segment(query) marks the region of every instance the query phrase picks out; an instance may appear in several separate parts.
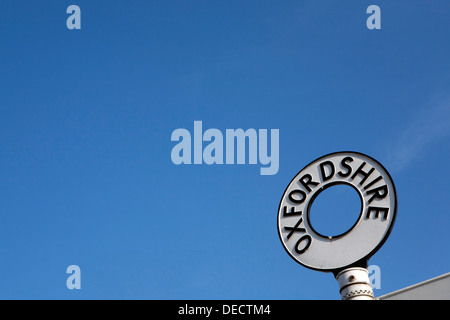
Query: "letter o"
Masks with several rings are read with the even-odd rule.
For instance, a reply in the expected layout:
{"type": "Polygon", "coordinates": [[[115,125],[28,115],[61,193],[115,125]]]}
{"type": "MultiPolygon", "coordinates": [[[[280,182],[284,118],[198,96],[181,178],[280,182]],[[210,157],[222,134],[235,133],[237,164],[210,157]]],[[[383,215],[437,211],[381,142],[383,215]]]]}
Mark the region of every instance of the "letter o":
{"type": "Polygon", "coordinates": [[[288,199],[297,204],[300,204],[304,202],[306,198],[306,193],[304,191],[300,190],[292,190],[289,194],[288,199]],[[301,194],[301,199],[296,199],[292,196],[295,194],[301,194]]]}
{"type": "Polygon", "coordinates": [[[311,244],[312,239],[310,235],[303,235],[297,242],[295,246],[295,249],[296,253],[301,254],[305,252],[309,247],[311,244]],[[305,240],[307,242],[303,249],[300,250],[299,247],[300,243],[305,240]]]}

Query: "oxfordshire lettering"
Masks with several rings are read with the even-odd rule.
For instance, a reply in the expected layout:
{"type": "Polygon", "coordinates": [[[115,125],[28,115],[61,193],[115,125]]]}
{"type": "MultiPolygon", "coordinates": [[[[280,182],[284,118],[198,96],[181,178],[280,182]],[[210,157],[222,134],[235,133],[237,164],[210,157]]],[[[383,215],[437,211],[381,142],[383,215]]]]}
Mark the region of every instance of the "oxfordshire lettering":
{"type": "Polygon", "coordinates": [[[298,240],[295,246],[295,249],[296,253],[301,254],[302,254],[310,247],[312,240],[311,236],[309,235],[304,235],[298,240]],[[299,249],[300,245],[302,242],[306,242],[306,243],[302,249],[299,249]]]}
{"type": "Polygon", "coordinates": [[[355,152],[339,152],[327,155],[312,162],[299,172],[287,187],[281,200],[278,213],[278,232],[281,240],[286,250],[294,260],[311,269],[336,272],[342,268],[370,258],[390,234],[395,218],[397,205],[395,187],[390,176],[379,162],[363,154],[355,152]],[[350,229],[342,233],[333,235],[324,235],[311,224],[310,217],[310,211],[314,201],[322,191],[339,184],[350,185],[358,194],[361,201],[361,208],[359,216],[350,229]]]}
{"type": "Polygon", "coordinates": [[[292,235],[295,231],[296,232],[306,233],[306,229],[302,228],[299,228],[299,226],[303,221],[302,217],[300,217],[300,218],[294,227],[284,227],[286,231],[290,231],[288,235],[287,236],[288,241],[292,235]]]}
{"type": "Polygon", "coordinates": [[[368,206],[367,212],[365,216],[365,219],[370,219],[371,212],[372,214],[373,212],[373,217],[374,219],[378,219],[380,215],[381,212],[382,214],[381,220],[386,220],[388,217],[389,208],[377,207],[368,206]]]}
{"type": "Polygon", "coordinates": [[[368,177],[372,174],[375,169],[376,168],[372,168],[368,171],[367,172],[363,171],[363,169],[366,164],[364,161],[351,177],[352,180],[356,178],[357,176],[361,176],[362,178],[359,184],[361,186],[362,186],[368,177]]]}
{"type": "Polygon", "coordinates": [[[302,214],[302,211],[295,211],[295,208],[293,207],[292,206],[289,212],[287,212],[287,206],[284,206],[283,209],[283,215],[284,217],[300,215],[302,214]]]}
{"type": "MultiPolygon", "coordinates": [[[[298,254],[302,254],[307,251],[310,246],[312,241],[312,237],[308,234],[306,233],[306,229],[299,226],[303,223],[303,219],[304,218],[300,217],[296,224],[292,227],[285,226],[284,229],[289,232],[287,236],[287,240],[291,240],[290,239],[294,233],[299,233],[304,234],[297,241],[294,248],[295,248],[295,252],[298,254]]],[[[288,214],[287,212],[287,207],[284,207],[284,213],[287,213],[287,217],[288,216],[299,215],[301,216],[302,212],[300,211],[296,211],[293,207],[288,214]]]]}
{"type": "Polygon", "coordinates": [[[310,184],[313,188],[320,184],[318,183],[320,182],[316,182],[312,181],[312,177],[310,174],[306,174],[299,180],[300,182],[305,188],[308,192],[311,192],[312,190],[310,186],[310,184]]]}
{"type": "Polygon", "coordinates": [[[381,199],[385,198],[388,194],[388,189],[386,185],[385,185],[378,187],[371,190],[367,191],[367,195],[372,195],[370,199],[369,200],[369,205],[373,200],[377,199],[381,199]]]}

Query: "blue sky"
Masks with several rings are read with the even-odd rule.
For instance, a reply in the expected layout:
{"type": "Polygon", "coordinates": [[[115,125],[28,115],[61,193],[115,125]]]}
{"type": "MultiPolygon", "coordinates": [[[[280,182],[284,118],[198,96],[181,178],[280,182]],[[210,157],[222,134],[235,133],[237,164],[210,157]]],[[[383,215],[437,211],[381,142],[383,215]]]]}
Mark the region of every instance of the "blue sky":
{"type": "MultiPolygon", "coordinates": [[[[368,263],[381,267],[381,289],[375,290],[376,297],[449,271],[449,224],[450,86],[450,4],[446,1],[281,1],[212,1],[200,0],[178,1],[49,1],[4,0],[0,2],[0,251],[1,299],[339,299],[338,285],[331,274],[313,271],[300,266],[286,254],[277,234],[277,210],[283,192],[296,173],[314,159],[332,152],[350,150],[365,153],[381,162],[393,176],[398,195],[398,217],[390,238],[368,263]],[[260,165],[173,165],[171,133],[179,127],[192,131],[196,119],[207,129],[280,129],[279,170],[276,175],[259,175],[260,165]],[[81,268],[81,291],[66,288],[66,267],[75,264],[81,268]],[[67,7],[73,3],[81,7],[81,30],[66,29],[67,7]],[[373,3],[381,8],[381,30],[368,30],[366,8],[373,3]]],[[[325,213],[341,206],[353,211],[352,194],[331,194],[316,205],[325,213]]],[[[328,229],[327,221],[336,217],[324,214],[323,221],[317,214],[317,223],[328,229]]]]}

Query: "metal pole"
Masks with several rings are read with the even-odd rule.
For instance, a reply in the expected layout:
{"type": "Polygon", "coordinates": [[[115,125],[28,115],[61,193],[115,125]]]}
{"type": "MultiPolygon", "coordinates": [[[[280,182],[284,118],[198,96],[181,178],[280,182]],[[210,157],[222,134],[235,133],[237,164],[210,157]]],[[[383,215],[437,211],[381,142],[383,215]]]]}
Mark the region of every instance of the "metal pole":
{"type": "Polygon", "coordinates": [[[370,283],[368,271],[367,269],[358,267],[354,267],[352,268],[345,269],[337,274],[336,278],[339,284],[340,292],[342,300],[375,300],[371,283],[370,283]]]}

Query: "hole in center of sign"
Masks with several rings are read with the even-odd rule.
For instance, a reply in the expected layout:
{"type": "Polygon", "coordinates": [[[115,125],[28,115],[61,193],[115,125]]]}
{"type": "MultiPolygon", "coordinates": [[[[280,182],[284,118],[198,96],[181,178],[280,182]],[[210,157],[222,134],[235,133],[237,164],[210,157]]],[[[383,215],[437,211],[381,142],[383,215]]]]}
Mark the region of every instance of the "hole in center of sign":
{"type": "Polygon", "coordinates": [[[327,188],[320,193],[313,202],[310,208],[309,215],[309,220],[312,227],[316,233],[326,237],[336,237],[341,235],[350,230],[355,225],[359,218],[362,208],[361,198],[358,193],[352,186],[341,184],[327,188]]]}

